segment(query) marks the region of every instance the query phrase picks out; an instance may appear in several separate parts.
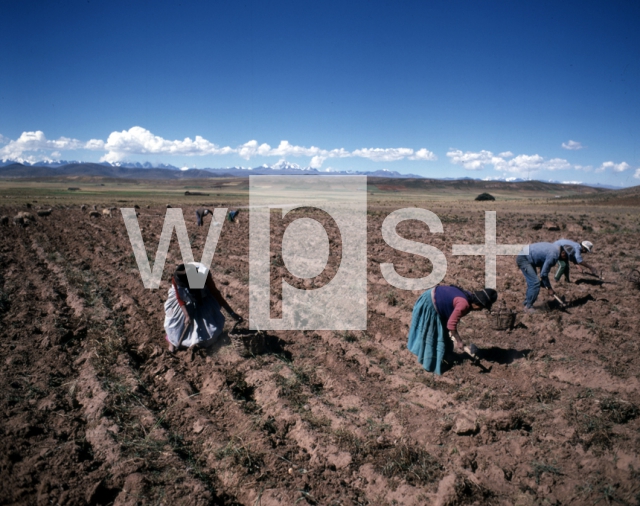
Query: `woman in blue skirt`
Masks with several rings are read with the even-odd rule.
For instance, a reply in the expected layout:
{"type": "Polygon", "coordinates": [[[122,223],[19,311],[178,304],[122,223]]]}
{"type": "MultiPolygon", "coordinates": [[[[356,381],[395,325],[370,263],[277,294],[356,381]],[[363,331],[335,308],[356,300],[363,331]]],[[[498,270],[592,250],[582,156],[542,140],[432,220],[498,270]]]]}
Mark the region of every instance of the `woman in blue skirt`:
{"type": "Polygon", "coordinates": [[[457,326],[460,319],[471,311],[476,311],[484,309],[490,310],[491,306],[497,299],[498,295],[496,291],[488,288],[478,291],[470,292],[455,286],[440,285],[423,293],[417,301],[413,309],[411,326],[408,338],[408,349],[415,354],[425,370],[441,375],[441,363],[446,352],[455,351],[463,352],[464,344],[457,330],[457,326]],[[448,331],[455,341],[455,345],[447,336],[448,331]]]}

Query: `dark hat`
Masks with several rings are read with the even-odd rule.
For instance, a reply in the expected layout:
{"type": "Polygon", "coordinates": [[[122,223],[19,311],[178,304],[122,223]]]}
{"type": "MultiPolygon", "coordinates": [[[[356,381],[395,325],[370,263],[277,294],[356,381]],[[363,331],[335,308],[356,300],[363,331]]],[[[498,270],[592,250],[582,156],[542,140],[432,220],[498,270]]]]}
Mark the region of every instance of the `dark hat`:
{"type": "Polygon", "coordinates": [[[497,291],[493,289],[487,288],[482,290],[474,292],[475,299],[486,309],[490,310],[493,303],[497,302],[498,295],[497,291]]]}

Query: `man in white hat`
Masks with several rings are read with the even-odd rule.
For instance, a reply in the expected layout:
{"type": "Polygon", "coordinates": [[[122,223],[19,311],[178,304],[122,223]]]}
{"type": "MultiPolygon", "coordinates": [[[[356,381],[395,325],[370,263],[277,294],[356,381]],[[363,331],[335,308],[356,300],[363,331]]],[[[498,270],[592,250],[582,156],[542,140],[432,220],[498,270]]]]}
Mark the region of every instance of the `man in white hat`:
{"type": "Polygon", "coordinates": [[[593,251],[593,243],[585,240],[580,243],[566,239],[561,239],[553,243],[554,244],[560,246],[571,246],[573,249],[573,254],[569,255],[568,261],[559,260],[559,266],[554,278],[557,282],[564,274],[565,281],[569,283],[570,282],[569,273],[569,262],[579,265],[580,267],[589,269],[594,276],[597,276],[598,274],[595,268],[583,261],[582,255],[593,251]]]}

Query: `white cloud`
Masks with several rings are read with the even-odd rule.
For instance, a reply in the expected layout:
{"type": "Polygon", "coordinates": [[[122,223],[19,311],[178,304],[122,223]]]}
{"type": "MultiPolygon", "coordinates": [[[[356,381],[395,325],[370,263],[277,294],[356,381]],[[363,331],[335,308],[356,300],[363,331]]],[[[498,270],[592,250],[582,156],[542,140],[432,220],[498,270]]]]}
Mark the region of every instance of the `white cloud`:
{"type": "Polygon", "coordinates": [[[563,142],[562,145],[563,148],[569,150],[579,150],[584,148],[584,147],[581,143],[577,141],[569,140],[567,143],[563,142]]]}
{"type": "MultiPolygon", "coordinates": [[[[450,150],[446,155],[451,158],[451,162],[458,165],[462,165],[466,170],[480,170],[484,169],[485,165],[493,163],[495,157],[492,152],[484,150],[477,152],[468,152],[464,153],[460,150],[450,150]]],[[[505,160],[501,159],[499,160],[503,161],[505,160]]]]}
{"type": "Polygon", "coordinates": [[[374,161],[381,161],[388,162],[400,160],[406,157],[413,155],[413,150],[408,148],[362,148],[364,149],[359,149],[352,152],[352,156],[360,157],[370,159],[374,161]]]}
{"type": "MultiPolygon", "coordinates": [[[[546,159],[538,154],[531,155],[521,154],[510,159],[513,155],[509,150],[496,156],[491,151],[483,150],[476,152],[464,152],[451,148],[447,155],[451,159],[451,163],[463,166],[466,170],[482,170],[488,165],[493,165],[495,170],[505,173],[521,174],[529,176],[533,173],[541,171],[578,170],[589,172],[593,170],[592,166],[573,165],[565,159],[559,158],[546,159]]],[[[615,173],[620,173],[628,170],[632,167],[627,162],[615,163],[611,161],[607,161],[594,171],[599,174],[606,170],[610,170],[615,173]]],[[[634,176],[640,178],[637,170],[634,176]]]]}
{"type": "Polygon", "coordinates": [[[310,167],[316,169],[322,168],[321,167],[323,163],[326,158],[322,156],[313,156],[310,162],[310,167]]]}
{"type": "Polygon", "coordinates": [[[130,155],[137,154],[153,154],[184,155],[191,156],[236,154],[247,160],[256,156],[285,158],[290,157],[311,157],[310,166],[314,168],[320,168],[326,159],[333,158],[358,157],[366,158],[375,161],[395,161],[407,158],[413,160],[436,160],[436,155],[424,148],[415,151],[409,148],[368,148],[360,149],[350,152],[343,148],[328,150],[314,146],[308,147],[294,145],[283,139],[278,146],[273,148],[267,143],[260,144],[255,140],[251,140],[235,148],[227,147],[221,148],[200,136],[196,136],[194,141],[189,138],[172,141],[166,140],[141,127],[133,127],[127,131],[111,133],[106,143],[102,147],[100,141],[94,140],[90,141],[93,149],[104,149],[109,150],[100,160],[112,162],[120,161],[130,155]]]}
{"type": "Polygon", "coordinates": [[[437,160],[437,156],[432,152],[424,148],[417,150],[412,156],[409,156],[409,159],[414,160],[422,160],[433,161],[437,160]]]}
{"type": "Polygon", "coordinates": [[[637,179],[640,179],[640,168],[637,168],[635,172],[633,177],[637,179]]]}
{"type": "MultiPolygon", "coordinates": [[[[81,149],[84,145],[80,140],[62,137],[56,140],[48,140],[42,131],[30,131],[28,132],[23,132],[17,140],[9,140],[7,144],[0,150],[0,157],[7,159],[16,159],[21,157],[24,153],[63,150],[74,150],[81,149]]],[[[3,138],[4,142],[9,139],[3,138]]]]}
{"type": "Polygon", "coordinates": [[[141,127],[136,126],[127,130],[110,134],[104,147],[108,151],[100,160],[111,162],[120,161],[132,154],[154,154],[177,155],[218,155],[229,154],[237,151],[229,147],[221,148],[200,136],[196,136],[194,140],[188,137],[183,140],[177,140],[171,141],[155,135],[141,127]]]}
{"type": "Polygon", "coordinates": [[[514,173],[528,173],[540,170],[543,168],[544,158],[538,154],[532,155],[526,155],[522,154],[515,157],[507,162],[505,161],[500,161],[494,165],[497,170],[514,173]]]}
{"type": "Polygon", "coordinates": [[[599,168],[594,171],[598,173],[603,172],[608,169],[610,169],[614,172],[623,172],[631,168],[629,164],[624,161],[618,164],[611,161],[607,161],[602,164],[599,168]]]}
{"type": "Polygon", "coordinates": [[[582,181],[562,181],[562,184],[577,185],[583,184],[582,183],[582,181]]]}
{"type": "Polygon", "coordinates": [[[101,140],[96,139],[92,139],[88,141],[85,144],[84,148],[90,150],[104,150],[105,143],[101,140]]]}
{"type": "Polygon", "coordinates": [[[463,166],[466,170],[482,170],[488,165],[493,165],[495,170],[507,173],[514,173],[521,174],[544,170],[564,170],[572,168],[572,165],[566,160],[559,158],[548,160],[537,154],[533,155],[528,155],[522,154],[508,160],[506,160],[514,155],[509,151],[503,152],[498,155],[494,155],[491,151],[483,150],[476,152],[464,152],[452,149],[447,154],[452,163],[463,166]]]}
{"type": "Polygon", "coordinates": [[[555,158],[545,162],[545,170],[567,170],[573,168],[573,167],[567,160],[559,158],[555,158]]]}
{"type": "Polygon", "coordinates": [[[5,137],[1,134],[0,135],[0,144],[4,144],[9,142],[9,139],[5,137]]]}
{"type": "MultiPolygon", "coordinates": [[[[107,151],[99,160],[111,162],[121,161],[132,155],[170,155],[195,156],[236,154],[247,160],[257,156],[268,157],[310,157],[310,167],[320,168],[325,160],[332,158],[361,157],[375,161],[389,162],[404,159],[430,161],[438,159],[434,153],[424,148],[415,151],[409,148],[363,148],[351,152],[341,148],[327,150],[314,146],[308,147],[294,145],[283,139],[275,149],[266,143],[260,144],[255,140],[251,140],[235,148],[218,146],[200,136],[196,136],[192,139],[188,137],[182,140],[167,140],[140,126],[135,126],[127,130],[111,132],[106,141],[98,139],[92,139],[86,142],[64,137],[54,140],[48,140],[42,131],[23,132],[19,139],[12,141],[0,135],[0,143],[7,143],[0,151],[0,156],[6,159],[17,159],[28,153],[39,152],[53,152],[57,157],[64,151],[83,149],[95,151],[107,151]]],[[[38,159],[42,159],[44,155],[40,155],[38,159]]]]}

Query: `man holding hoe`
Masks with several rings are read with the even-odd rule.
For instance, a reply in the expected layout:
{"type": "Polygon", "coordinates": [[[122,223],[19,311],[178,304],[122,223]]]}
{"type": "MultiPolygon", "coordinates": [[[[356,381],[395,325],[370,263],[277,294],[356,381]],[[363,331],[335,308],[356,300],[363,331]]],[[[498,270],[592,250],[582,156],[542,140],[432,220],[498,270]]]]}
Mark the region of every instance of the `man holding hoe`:
{"type": "Polygon", "coordinates": [[[554,245],[563,246],[571,246],[573,249],[573,254],[569,256],[568,261],[561,260],[557,261],[559,266],[554,278],[558,282],[563,275],[567,283],[570,283],[569,274],[569,262],[580,266],[580,268],[588,268],[593,276],[599,277],[595,268],[583,261],[582,254],[591,253],[593,249],[593,244],[589,241],[583,241],[579,243],[563,238],[553,243],[554,245]]]}
{"type": "Polygon", "coordinates": [[[562,246],[550,243],[543,242],[528,245],[528,254],[526,248],[516,256],[516,262],[523,274],[527,284],[526,299],[524,303],[526,313],[534,313],[537,311],[532,307],[539,294],[541,284],[546,288],[551,296],[557,296],[548,278],[551,268],[560,261],[567,262],[570,256],[574,254],[573,246],[567,245],[562,246]],[[538,278],[537,269],[540,269],[540,278],[538,278]]]}

